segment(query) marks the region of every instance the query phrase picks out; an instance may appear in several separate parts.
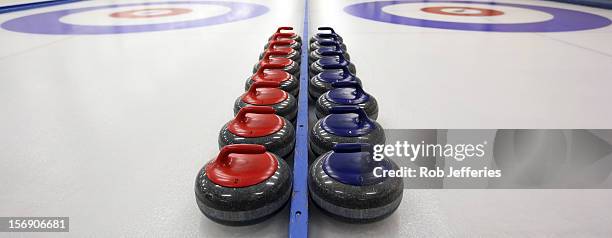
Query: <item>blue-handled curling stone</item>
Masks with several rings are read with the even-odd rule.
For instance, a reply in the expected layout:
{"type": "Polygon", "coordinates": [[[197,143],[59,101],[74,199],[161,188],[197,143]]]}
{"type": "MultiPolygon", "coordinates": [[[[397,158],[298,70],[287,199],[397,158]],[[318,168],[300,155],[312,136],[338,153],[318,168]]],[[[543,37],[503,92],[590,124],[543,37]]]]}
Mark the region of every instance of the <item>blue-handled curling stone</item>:
{"type": "Polygon", "coordinates": [[[308,184],[310,197],[314,203],[327,214],[344,221],[355,223],[366,223],[380,220],[392,214],[401,203],[403,191],[403,179],[398,177],[379,177],[374,175],[375,169],[378,176],[382,174],[381,170],[398,170],[399,166],[389,159],[385,158],[380,161],[375,161],[372,156],[371,144],[353,143],[341,143],[334,146],[333,150],[326,153],[317,158],[310,167],[308,184]]]}
{"type": "Polygon", "coordinates": [[[331,109],[334,107],[346,105],[353,105],[362,108],[370,119],[376,120],[378,115],[378,107],[376,99],[371,95],[364,91],[360,83],[353,81],[347,81],[343,82],[336,82],[332,83],[333,89],[325,93],[319,97],[316,103],[316,117],[321,118],[329,114],[331,109]]]}
{"type": "Polygon", "coordinates": [[[329,114],[316,122],[312,129],[310,139],[310,150],[314,156],[318,156],[332,150],[333,146],[339,143],[356,143],[385,144],[385,134],[383,129],[377,122],[370,119],[362,108],[358,106],[338,106],[331,109],[329,114]]]}

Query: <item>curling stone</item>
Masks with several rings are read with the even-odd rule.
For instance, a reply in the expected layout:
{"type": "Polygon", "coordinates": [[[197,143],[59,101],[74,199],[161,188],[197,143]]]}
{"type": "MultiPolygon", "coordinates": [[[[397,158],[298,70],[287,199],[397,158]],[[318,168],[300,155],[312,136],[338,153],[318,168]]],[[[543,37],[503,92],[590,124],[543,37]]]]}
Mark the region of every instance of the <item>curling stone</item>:
{"type": "Polygon", "coordinates": [[[270,69],[270,65],[266,64],[265,66],[259,67],[257,72],[247,79],[245,86],[245,90],[248,90],[254,82],[263,82],[268,81],[281,83],[279,88],[284,91],[288,92],[294,96],[297,96],[299,92],[299,81],[293,75],[286,72],[282,70],[276,69],[270,69]]]}
{"type": "Polygon", "coordinates": [[[310,196],[313,202],[327,214],[340,220],[353,223],[366,223],[380,220],[390,215],[397,209],[401,202],[403,193],[403,180],[399,177],[374,177],[374,170],[396,170],[400,168],[392,160],[385,158],[380,161],[373,160],[372,146],[368,144],[354,143],[341,143],[334,146],[333,150],[326,153],[317,158],[310,167],[308,183],[310,196]]]}
{"type": "Polygon", "coordinates": [[[297,51],[301,51],[301,43],[295,40],[291,39],[292,35],[292,33],[275,33],[264,46],[264,49],[268,49],[271,43],[275,41],[282,40],[286,40],[290,42],[290,44],[281,46],[279,47],[288,47],[293,49],[297,51]]]}
{"type": "Polygon", "coordinates": [[[331,109],[329,114],[316,122],[312,129],[310,139],[310,149],[313,156],[318,156],[332,150],[334,145],[340,143],[356,143],[385,144],[385,136],[383,128],[377,122],[370,119],[364,111],[364,110],[357,106],[338,106],[331,109]]]}
{"type": "Polygon", "coordinates": [[[272,56],[283,56],[285,52],[275,50],[265,51],[263,58],[258,63],[254,65],[252,73],[256,73],[259,68],[267,64],[269,69],[280,69],[285,71],[293,75],[297,78],[299,78],[300,70],[299,64],[294,61],[290,59],[280,57],[278,58],[272,58],[272,56]]]}
{"type": "Polygon", "coordinates": [[[236,99],[234,106],[234,113],[237,114],[242,108],[250,106],[269,106],[275,109],[277,115],[283,117],[292,122],[295,120],[297,113],[297,99],[290,94],[278,88],[280,84],[278,82],[268,81],[260,81],[252,84],[248,91],[236,99]]]}
{"type": "Polygon", "coordinates": [[[337,34],[333,28],[329,27],[318,27],[318,30],[321,31],[329,31],[329,33],[326,33],[320,32],[316,34],[310,38],[309,43],[313,43],[316,41],[323,39],[331,39],[333,36],[337,42],[341,43],[343,42],[343,38],[339,35],[337,34]]]}
{"type": "Polygon", "coordinates": [[[275,111],[272,107],[262,106],[251,106],[242,108],[236,115],[235,118],[224,125],[220,131],[218,140],[220,148],[230,144],[257,144],[264,145],[268,151],[288,160],[292,159],[295,142],[295,133],[294,128],[291,123],[282,117],[275,115],[275,111]]]}
{"type": "Polygon", "coordinates": [[[273,39],[275,34],[285,34],[285,38],[291,39],[301,43],[302,42],[301,37],[297,34],[293,32],[281,32],[284,30],[293,30],[293,27],[289,27],[285,26],[283,27],[279,27],[275,33],[268,39],[271,40],[273,39]]]}
{"type": "Polygon", "coordinates": [[[335,82],[354,82],[361,83],[360,79],[349,71],[347,67],[343,67],[339,69],[332,69],[328,68],[322,72],[314,76],[309,79],[309,91],[310,99],[315,101],[324,93],[332,89],[331,83],[335,82]]]}
{"type": "Polygon", "coordinates": [[[309,55],[309,64],[311,64],[316,61],[324,57],[321,52],[330,51],[342,51],[343,55],[346,60],[350,61],[350,56],[346,51],[342,50],[342,49],[338,42],[334,41],[322,41],[320,44],[324,47],[311,51],[309,55]]]}
{"type": "Polygon", "coordinates": [[[334,42],[339,44],[341,50],[345,52],[347,52],[347,47],[344,43],[340,43],[335,36],[331,35],[330,37],[329,35],[329,39],[321,39],[314,42],[309,45],[309,51],[311,51],[311,52],[318,49],[326,47],[324,42],[334,42]]]}
{"type": "Polygon", "coordinates": [[[260,54],[259,59],[262,60],[266,52],[269,51],[274,50],[279,51],[284,53],[284,55],[272,55],[271,58],[279,58],[277,57],[287,58],[292,60],[298,63],[301,61],[301,55],[299,50],[295,50],[289,47],[282,47],[285,46],[289,46],[291,42],[292,41],[284,40],[275,40],[277,41],[272,41],[269,46],[270,47],[266,49],[261,53],[260,54]]]}
{"type": "Polygon", "coordinates": [[[292,174],[289,165],[275,154],[267,152],[264,146],[252,144],[237,144],[223,147],[217,157],[206,164],[198,173],[195,184],[195,191],[197,204],[202,213],[215,222],[227,225],[247,225],[260,222],[270,217],[284,206],[290,198],[292,183],[292,174]]]}
{"type": "Polygon", "coordinates": [[[340,68],[347,67],[352,74],[356,74],[356,70],[355,65],[344,58],[344,51],[321,51],[322,58],[310,64],[309,75],[316,75],[322,72],[326,69],[336,69],[340,68]]]}
{"type": "Polygon", "coordinates": [[[329,114],[331,108],[344,105],[353,105],[362,108],[370,119],[376,120],[378,115],[378,106],[375,97],[365,92],[360,83],[353,81],[347,81],[343,82],[336,82],[332,83],[333,89],[325,93],[318,98],[316,105],[316,117],[321,118],[329,114]]]}

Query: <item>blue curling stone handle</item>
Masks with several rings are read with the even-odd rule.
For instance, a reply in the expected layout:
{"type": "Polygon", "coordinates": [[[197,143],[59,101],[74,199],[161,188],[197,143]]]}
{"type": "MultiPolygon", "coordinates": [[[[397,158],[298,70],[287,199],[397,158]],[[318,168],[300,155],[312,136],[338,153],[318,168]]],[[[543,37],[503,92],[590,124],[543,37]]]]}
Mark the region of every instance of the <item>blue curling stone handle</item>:
{"type": "Polygon", "coordinates": [[[324,130],[335,135],[346,137],[357,137],[369,134],[371,132],[376,129],[376,125],[367,115],[363,109],[357,106],[337,106],[330,109],[330,114],[322,119],[321,126],[324,130]]]}
{"type": "Polygon", "coordinates": [[[329,90],[328,97],[330,101],[340,104],[349,105],[356,105],[368,102],[370,98],[370,95],[366,93],[358,82],[354,81],[342,81],[338,82],[333,82],[332,85],[335,89],[329,90]]]}
{"type": "Polygon", "coordinates": [[[342,183],[357,186],[364,186],[376,184],[381,182],[386,178],[382,177],[375,177],[373,171],[375,168],[380,167],[384,170],[389,170],[393,168],[387,158],[380,161],[373,160],[372,155],[372,145],[365,143],[340,143],[335,146],[332,152],[322,163],[323,169],[328,176],[342,183]]]}
{"type": "Polygon", "coordinates": [[[319,74],[319,78],[323,81],[329,83],[331,83],[341,81],[352,81],[357,82],[357,77],[351,73],[347,66],[340,68],[336,70],[325,70],[319,74]]]}

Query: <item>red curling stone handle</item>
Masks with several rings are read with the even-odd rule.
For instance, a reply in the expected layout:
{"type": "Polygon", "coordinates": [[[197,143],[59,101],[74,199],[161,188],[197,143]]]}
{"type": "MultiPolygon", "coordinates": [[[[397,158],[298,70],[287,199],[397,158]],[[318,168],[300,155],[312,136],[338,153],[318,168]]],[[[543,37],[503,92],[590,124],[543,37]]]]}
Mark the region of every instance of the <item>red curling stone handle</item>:
{"type": "Polygon", "coordinates": [[[228,156],[233,153],[244,154],[261,154],[266,153],[266,149],[263,145],[253,144],[233,144],[231,145],[227,145],[222,148],[217,157],[215,161],[220,163],[226,166],[230,165],[228,156]]]}
{"type": "Polygon", "coordinates": [[[285,55],[285,52],[278,50],[272,49],[265,52],[263,58],[264,61],[269,60],[270,60],[270,56],[274,55],[276,56],[280,56],[285,55]]]}
{"type": "Polygon", "coordinates": [[[283,27],[279,27],[276,32],[277,33],[281,33],[282,30],[293,30],[293,27],[287,26],[281,26],[283,27]]]}
{"type": "Polygon", "coordinates": [[[248,106],[240,109],[240,111],[239,111],[234,119],[234,121],[245,121],[246,119],[246,115],[247,113],[266,114],[275,114],[276,110],[272,107],[268,106],[248,106]]]}
{"type": "MultiPolygon", "coordinates": [[[[280,38],[289,38],[293,36],[293,33],[274,33],[271,39],[272,40],[278,40],[280,38]]],[[[289,40],[292,42],[295,40],[289,40]]]]}
{"type": "Polygon", "coordinates": [[[252,95],[253,97],[256,96],[257,91],[255,90],[258,88],[276,88],[280,87],[280,83],[275,81],[259,81],[252,83],[247,93],[248,94],[252,95]]]}
{"type": "Polygon", "coordinates": [[[280,46],[289,45],[293,42],[289,40],[274,40],[268,45],[268,49],[274,49],[275,47],[276,46],[280,46]]]}

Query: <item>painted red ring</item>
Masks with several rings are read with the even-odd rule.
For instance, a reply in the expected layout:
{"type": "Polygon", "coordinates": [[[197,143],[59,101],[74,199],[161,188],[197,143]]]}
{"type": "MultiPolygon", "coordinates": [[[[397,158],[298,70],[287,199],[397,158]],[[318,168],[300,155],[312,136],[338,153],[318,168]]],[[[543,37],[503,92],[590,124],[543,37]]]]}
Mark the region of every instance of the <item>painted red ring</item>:
{"type": "Polygon", "coordinates": [[[481,8],[470,7],[466,7],[444,6],[440,6],[438,7],[430,7],[422,8],[421,11],[427,12],[429,13],[445,15],[458,16],[497,16],[502,15],[505,13],[497,10],[481,8]],[[476,14],[460,13],[456,13],[446,12],[442,10],[447,9],[452,8],[470,10],[476,10],[481,12],[476,14]]]}
{"type": "Polygon", "coordinates": [[[192,11],[191,9],[181,8],[146,8],[148,9],[143,9],[133,10],[127,11],[117,12],[110,14],[110,17],[117,18],[147,18],[162,17],[178,15],[188,13],[192,11]],[[152,15],[136,15],[136,13],[146,11],[160,11],[158,10],[163,10],[170,11],[170,12],[162,14],[152,15]]]}

